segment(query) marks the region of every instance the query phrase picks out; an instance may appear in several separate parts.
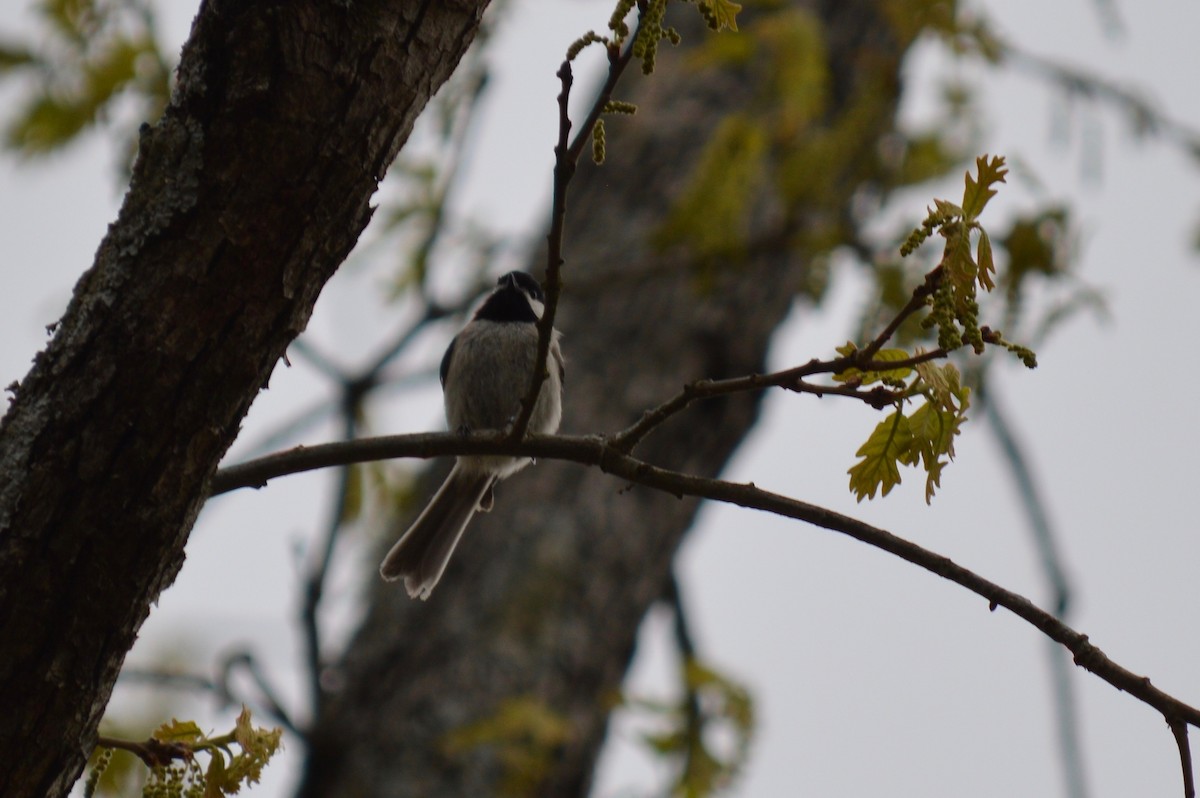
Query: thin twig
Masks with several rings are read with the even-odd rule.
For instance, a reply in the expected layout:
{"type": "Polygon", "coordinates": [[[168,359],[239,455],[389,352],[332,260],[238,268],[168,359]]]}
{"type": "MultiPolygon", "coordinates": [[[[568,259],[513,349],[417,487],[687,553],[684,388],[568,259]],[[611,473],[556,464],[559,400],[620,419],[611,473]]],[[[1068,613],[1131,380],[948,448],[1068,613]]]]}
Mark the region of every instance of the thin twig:
{"type": "Polygon", "coordinates": [[[142,685],[164,689],[187,690],[212,694],[222,707],[241,705],[252,705],[301,739],[305,738],[305,732],[297,726],[283,706],[276,692],[252,655],[245,651],[238,651],[227,656],[222,662],[219,677],[215,679],[192,673],[134,668],[124,668],[118,676],[118,683],[142,685]],[[245,668],[261,694],[261,701],[255,701],[236,695],[231,683],[232,672],[239,666],[245,668]]]}
{"type": "MultiPolygon", "coordinates": [[[[1028,460],[1004,414],[994,398],[988,379],[981,379],[976,394],[978,403],[982,405],[989,428],[999,443],[1010,473],[1016,484],[1017,493],[1031,531],[1045,577],[1050,587],[1052,605],[1057,616],[1066,621],[1071,599],[1071,588],[1062,563],[1044,500],[1039,491],[1028,460]]],[[[1055,702],[1058,735],[1065,784],[1069,798],[1085,798],[1088,794],[1082,757],[1082,744],[1079,733],[1077,701],[1073,682],[1061,648],[1052,645],[1048,659],[1055,702]]]]}
{"type": "Polygon", "coordinates": [[[315,402],[311,403],[249,444],[242,450],[238,452],[239,456],[247,459],[264,455],[277,450],[283,446],[302,438],[304,433],[322,423],[335,412],[327,397],[323,397],[315,402]]]}
{"type": "MultiPolygon", "coordinates": [[[[338,477],[338,488],[335,500],[332,504],[316,559],[310,563],[310,568],[305,581],[301,614],[311,706],[314,717],[319,713],[324,697],[322,682],[323,667],[318,612],[335,545],[342,523],[349,494],[352,464],[347,463],[341,467],[338,477]]],[[[348,392],[344,398],[343,409],[343,436],[346,441],[353,440],[356,430],[357,404],[361,397],[354,397],[348,392]]]]}
{"type": "Polygon", "coordinates": [[[877,353],[892,337],[902,324],[911,316],[926,306],[928,298],[933,295],[941,281],[943,272],[942,267],[938,266],[927,273],[922,284],[915,288],[909,301],[897,314],[885,328],[864,348],[860,351],[859,356],[864,361],[870,361],[877,353]]]}
{"type": "Polygon", "coordinates": [[[216,682],[210,678],[196,674],[135,668],[123,668],[118,676],[118,684],[137,684],[161,688],[216,693],[220,691],[216,682]]]}
{"type": "Polygon", "coordinates": [[[787,389],[795,392],[812,394],[820,398],[826,395],[835,395],[858,399],[878,410],[894,405],[907,394],[881,385],[870,389],[863,389],[858,384],[850,383],[839,385],[819,385],[797,380],[794,384],[787,386],[787,389]]]}
{"type": "Polygon", "coordinates": [[[299,337],[292,341],[290,346],[291,352],[299,358],[305,361],[316,370],[335,382],[340,382],[346,379],[345,373],[334,361],[323,353],[306,337],[299,337]]]}
{"type": "Polygon", "coordinates": [[[627,454],[653,430],[697,400],[740,392],[761,390],[772,387],[780,387],[799,392],[850,396],[864,401],[879,410],[900,398],[899,394],[883,389],[860,391],[857,385],[817,386],[802,382],[803,378],[818,374],[839,374],[853,367],[863,372],[889,371],[914,367],[920,364],[946,357],[950,351],[941,347],[897,361],[875,361],[875,357],[905,321],[924,307],[942,279],[941,266],[927,273],[924,282],[915,288],[909,301],[890,322],[867,346],[848,355],[828,360],[813,359],[804,365],[765,375],[756,374],[722,380],[702,380],[686,385],[680,393],[660,405],[645,412],[638,422],[612,436],[612,444],[627,454]]]}
{"type": "MultiPolygon", "coordinates": [[[[420,270],[427,274],[427,266],[432,254],[444,235],[452,191],[456,184],[465,160],[460,154],[466,149],[466,142],[477,116],[483,94],[488,82],[488,68],[475,63],[476,70],[468,76],[473,81],[469,89],[469,99],[457,110],[466,117],[445,136],[449,139],[447,146],[450,152],[458,153],[459,157],[450,159],[448,168],[440,174],[440,185],[436,186],[425,234],[412,250],[411,261],[419,266],[420,270]]],[[[449,109],[454,110],[456,106],[452,102],[449,109]]]]}
{"type": "Polygon", "coordinates": [[[248,703],[257,704],[265,714],[302,740],[307,738],[306,732],[297,725],[284,707],[271,683],[261,669],[257,661],[249,651],[240,650],[233,652],[226,656],[222,664],[220,680],[215,686],[228,705],[244,705],[248,703]],[[230,684],[232,673],[239,667],[243,668],[249,675],[261,695],[261,702],[248,702],[234,695],[230,684]]]}
{"type": "Polygon", "coordinates": [[[134,754],[149,768],[162,767],[175,760],[191,759],[192,753],[190,748],[182,744],[165,742],[152,738],[141,742],[131,741],[101,735],[96,738],[96,747],[123,750],[134,754]]]}
{"type": "Polygon", "coordinates": [[[609,65],[607,76],[574,140],[569,140],[572,123],[569,116],[569,98],[574,79],[570,60],[563,61],[557,73],[561,87],[557,100],[559,109],[558,139],[554,149],[555,158],[550,227],[547,237],[548,247],[544,285],[545,299],[543,315],[538,323],[539,339],[537,356],[530,384],[510,433],[511,440],[518,441],[525,435],[542,385],[547,375],[547,365],[557,307],[562,284],[560,271],[564,260],[563,255],[567,189],[574,176],[579,158],[598,120],[611,99],[618,81],[633,57],[632,43],[636,39],[641,22],[640,15],[622,50],[620,42],[609,43],[606,48],[609,65]]]}
{"type": "MultiPolygon", "coordinates": [[[[466,299],[448,306],[442,306],[427,300],[421,316],[397,332],[392,341],[380,351],[360,373],[354,376],[343,374],[335,378],[343,393],[352,388],[364,395],[375,388],[394,387],[409,374],[398,378],[385,378],[383,370],[405,350],[426,326],[447,317],[465,312],[473,299],[466,299]]],[[[336,409],[327,398],[311,404],[271,430],[241,452],[242,457],[251,458],[277,450],[286,443],[297,440],[305,431],[326,420],[336,409]]],[[[436,376],[436,362],[427,373],[436,376]]],[[[416,376],[423,380],[428,375],[416,371],[416,376]]]]}
{"type": "Polygon", "coordinates": [[[1184,798],[1195,798],[1196,794],[1192,761],[1188,735],[1187,723],[1179,719],[1168,718],[1168,722],[1176,742],[1180,758],[1183,776],[1184,798]]]}
{"type": "Polygon", "coordinates": [[[411,344],[413,340],[426,326],[449,316],[463,312],[471,300],[463,301],[449,307],[444,307],[426,299],[422,315],[395,336],[392,342],[383,349],[358,376],[359,380],[371,379],[377,382],[386,367],[411,344]]]}
{"type": "Polygon", "coordinates": [[[1105,101],[1110,105],[1129,114],[1138,134],[1147,132],[1170,141],[1190,155],[1200,151],[1200,130],[1172,117],[1149,101],[1142,92],[1080,69],[1022,49],[1007,40],[996,40],[1005,61],[1049,81],[1058,84],[1061,89],[1069,94],[1105,101]]]}
{"type": "Polygon", "coordinates": [[[670,607],[673,615],[673,634],[680,657],[679,672],[684,690],[685,734],[689,737],[684,749],[683,774],[691,773],[695,765],[696,754],[701,750],[706,719],[702,708],[699,693],[689,673],[697,659],[697,650],[683,603],[679,583],[673,568],[668,575],[663,597],[670,607]]]}
{"type": "Polygon", "coordinates": [[[889,371],[914,367],[922,363],[944,358],[949,354],[945,348],[939,348],[894,361],[877,361],[870,358],[879,351],[877,346],[872,352],[869,347],[852,354],[828,360],[813,359],[803,365],[767,374],[754,374],[720,380],[705,379],[690,383],[677,395],[644,413],[636,423],[612,436],[611,442],[614,447],[628,453],[653,430],[697,400],[778,387],[797,392],[825,395],[839,395],[860,399],[877,410],[899,401],[903,394],[881,386],[866,391],[850,381],[840,385],[820,385],[804,382],[803,378],[819,374],[839,374],[853,367],[863,372],[889,371]]]}
{"type": "Polygon", "coordinates": [[[840,358],[833,361],[811,360],[804,365],[764,375],[754,374],[720,380],[706,379],[687,384],[677,395],[657,406],[644,412],[642,418],[632,425],[610,437],[612,445],[623,452],[629,452],[653,430],[697,400],[722,396],[734,393],[763,390],[772,387],[792,387],[799,384],[801,378],[820,373],[828,373],[830,364],[849,363],[849,358],[840,358]]]}
{"type": "Polygon", "coordinates": [[[222,470],[213,479],[213,495],[248,486],[264,486],[271,478],[325,467],[400,457],[456,456],[466,454],[522,456],[570,461],[597,468],[618,478],[679,496],[693,496],[773,513],[837,532],[887,552],[957,584],[988,600],[990,608],[1004,607],[1071,651],[1075,663],[1122,691],[1129,693],[1167,717],[1200,727],[1200,711],[1152,685],[1149,679],[1118,665],[1082,635],[1024,597],[986,579],[943,556],[879,528],[836,512],[748,485],[698,477],[654,466],[624,453],[599,436],[552,436],[532,435],[517,443],[502,434],[425,433],[348,441],[297,449],[222,470]]]}
{"type": "Polygon", "coordinates": [[[1064,617],[1070,608],[1071,589],[1051,526],[1045,502],[1040,494],[1029,464],[1006,418],[985,381],[981,381],[976,394],[983,407],[988,425],[999,444],[1014,481],[1031,530],[1044,574],[1051,590],[1056,614],[1064,617]]]}
{"type": "Polygon", "coordinates": [[[1062,770],[1066,798],[1086,798],[1090,795],[1083,758],[1083,745],[1079,729],[1079,716],[1076,684],[1068,652],[1048,638],[1045,643],[1053,693],[1055,697],[1055,709],[1062,770]]]}

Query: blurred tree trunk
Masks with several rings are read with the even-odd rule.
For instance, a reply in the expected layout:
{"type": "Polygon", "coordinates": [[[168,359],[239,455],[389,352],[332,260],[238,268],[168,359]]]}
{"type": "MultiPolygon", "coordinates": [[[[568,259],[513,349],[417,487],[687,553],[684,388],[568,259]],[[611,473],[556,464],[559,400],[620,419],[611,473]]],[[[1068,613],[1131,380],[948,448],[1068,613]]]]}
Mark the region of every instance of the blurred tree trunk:
{"type": "Polygon", "coordinates": [[[0,790],[5,798],[64,796],[84,766],[121,664],[153,602],[182,566],[185,543],[218,461],[236,435],[242,418],[294,336],[305,327],[318,293],[353,246],[371,214],[369,200],[433,91],[446,80],[475,34],[486,0],[440,2],[206,0],[201,6],[179,67],[177,89],[162,121],[143,130],[130,190],[48,347],[19,386],[0,427],[0,790]]]}
{"type": "MultiPolygon", "coordinates": [[[[625,486],[593,470],[544,461],[499,487],[493,512],[477,518],[429,602],[410,602],[402,589],[372,577],[368,614],[347,652],[315,723],[301,796],[586,796],[605,733],[611,698],[620,688],[643,615],[664,593],[675,552],[697,511],[697,501],[625,486]],[[511,709],[538,706],[567,722],[566,740],[533,742],[525,751],[532,758],[518,770],[505,763],[502,744],[452,745],[452,734],[511,709]]],[[[770,176],[810,143],[829,149],[807,200],[804,187],[782,198],[769,181],[749,200],[744,245],[724,257],[702,257],[685,246],[655,246],[665,219],[695,175],[710,137],[732,112],[757,120],[795,98],[763,98],[767,50],[760,40],[751,62],[721,69],[698,68],[686,52],[663,47],[652,77],[628,76],[616,96],[638,102],[637,116],[609,122],[607,165],[583,164],[569,195],[564,296],[559,317],[568,359],[564,432],[618,431],[691,380],[761,372],[772,334],[800,293],[809,289],[813,245],[849,214],[851,201],[875,168],[879,140],[892,130],[902,57],[913,35],[886,14],[898,6],[860,0],[795,3],[789,13],[816,23],[824,68],[822,112],[794,141],[777,129],[766,129],[770,176]]],[[[637,451],[650,462],[707,476],[716,476],[757,418],[758,396],[744,395],[702,403],[655,432],[637,451]]],[[[702,47],[709,34],[684,20],[685,49],[702,47]]],[[[754,18],[748,9],[739,19],[741,36],[755,35],[754,18]]],[[[784,50],[784,59],[814,56],[784,50]]]]}

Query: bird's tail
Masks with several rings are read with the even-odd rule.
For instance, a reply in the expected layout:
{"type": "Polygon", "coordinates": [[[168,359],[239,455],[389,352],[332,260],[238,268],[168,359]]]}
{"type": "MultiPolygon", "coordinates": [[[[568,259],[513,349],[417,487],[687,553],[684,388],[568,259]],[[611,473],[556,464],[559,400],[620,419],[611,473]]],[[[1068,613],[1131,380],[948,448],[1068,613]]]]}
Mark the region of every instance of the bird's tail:
{"type": "Polygon", "coordinates": [[[429,504],[409,529],[390,550],[380,566],[380,574],[387,581],[403,579],[409,597],[427,599],[438,582],[462,534],[494,479],[492,474],[464,472],[459,463],[454,468],[429,504]]]}

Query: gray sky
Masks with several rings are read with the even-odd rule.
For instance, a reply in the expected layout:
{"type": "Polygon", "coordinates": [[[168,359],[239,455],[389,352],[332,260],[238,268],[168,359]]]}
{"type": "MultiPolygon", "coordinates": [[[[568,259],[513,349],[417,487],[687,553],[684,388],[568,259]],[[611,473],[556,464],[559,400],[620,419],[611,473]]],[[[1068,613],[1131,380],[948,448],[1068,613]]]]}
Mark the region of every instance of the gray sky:
{"type": "MultiPolygon", "coordinates": [[[[1187,243],[1200,212],[1200,173],[1175,149],[1135,137],[1119,115],[1065,98],[1029,76],[971,71],[985,88],[987,150],[1026,163],[1042,185],[1013,180],[984,219],[992,225],[1041,197],[1062,197],[1077,210],[1081,276],[1107,294],[1112,324],[1081,317],[1039,349],[1039,370],[1003,367],[997,393],[1032,453],[1076,590],[1073,625],[1118,661],[1192,704],[1200,703],[1198,543],[1193,499],[1200,431],[1193,408],[1197,377],[1190,345],[1200,271],[1187,243]]],[[[681,556],[686,593],[702,651],[711,662],[753,688],[761,722],[749,766],[734,795],[1060,795],[1043,637],[1031,627],[950,584],[858,543],[782,519],[729,507],[709,507],[681,556]]],[[[878,417],[851,402],[771,394],[762,421],[726,475],[854,515],[933,549],[1042,604],[1047,594],[1006,472],[982,423],[970,422],[932,507],[924,506],[920,476],[913,472],[888,498],[857,505],[848,491],[844,469],[878,417]]],[[[200,518],[179,582],[164,594],[129,661],[148,662],[165,654],[202,669],[227,647],[249,642],[295,697],[297,647],[289,625],[296,612],[297,551],[320,524],[330,489],[328,476],[308,474],[215,501],[200,518]]],[[[115,213],[120,198],[111,146],[95,135],[45,164],[0,163],[0,382],[22,377],[115,213]]],[[[522,0],[497,43],[499,73],[463,207],[509,230],[536,226],[548,195],[557,63],[569,40],[606,20],[609,2],[522,0]]],[[[1003,32],[1026,48],[1142,89],[1174,117],[1200,130],[1198,95],[1200,4],[1160,0],[1122,7],[1125,35],[1108,37],[1091,1],[992,0],[980,5],[1003,32]]],[[[1073,674],[1080,691],[1088,778],[1094,796],[1177,795],[1180,767],[1172,738],[1157,713],[1081,671],[1073,674]]],[[[382,303],[382,275],[353,265],[339,274],[319,303],[310,331],[326,350],[354,353],[396,326],[396,309],[382,303]]],[[[829,354],[845,338],[863,295],[864,280],[847,270],[820,311],[800,306],[778,339],[771,362],[779,368],[829,354]]],[[[663,776],[658,767],[636,751],[636,725],[620,722],[601,772],[597,796],[643,794],[663,776]]],[[[245,424],[248,441],[324,389],[303,366],[278,370],[245,424]]],[[[921,48],[910,64],[905,118],[917,123],[928,111],[936,78],[962,71],[931,48],[921,48]]],[[[667,683],[666,618],[654,616],[646,626],[631,689],[655,694],[667,683]]],[[[378,432],[416,431],[441,425],[435,381],[402,405],[381,411],[378,432]]],[[[348,630],[363,541],[350,540],[340,561],[327,621],[348,630]]],[[[294,743],[254,796],[286,795],[300,747],[294,743]]],[[[955,199],[962,191],[957,179],[907,195],[914,222],[933,195],[955,199]]],[[[180,2],[164,16],[171,47],[181,43],[194,10],[180,2]]],[[[442,341],[432,335],[407,362],[413,369],[436,363],[442,341]]],[[[26,2],[0,0],[4,31],[28,12],[26,2]]],[[[211,727],[230,723],[200,702],[192,712],[211,727]]],[[[120,687],[115,706],[128,708],[146,695],[120,687]]]]}

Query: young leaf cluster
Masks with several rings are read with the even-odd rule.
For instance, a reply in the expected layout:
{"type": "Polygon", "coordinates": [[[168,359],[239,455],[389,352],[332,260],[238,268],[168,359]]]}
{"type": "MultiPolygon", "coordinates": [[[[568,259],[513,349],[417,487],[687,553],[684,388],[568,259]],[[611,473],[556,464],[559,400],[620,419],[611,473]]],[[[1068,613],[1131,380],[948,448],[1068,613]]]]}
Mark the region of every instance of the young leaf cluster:
{"type": "MultiPolygon", "coordinates": [[[[281,746],[282,729],[268,729],[252,726],[250,711],[243,706],[232,731],[218,736],[207,736],[195,722],[174,720],[159,727],[145,744],[121,745],[138,754],[148,766],[149,774],[143,790],[144,798],[217,798],[237,794],[242,787],[259,782],[263,768],[281,746]],[[202,767],[198,758],[201,753],[209,759],[207,768],[202,767]]],[[[103,747],[85,783],[85,797],[94,795],[100,778],[111,757],[111,747],[103,747]]]]}
{"type": "MultiPolygon", "coordinates": [[[[853,365],[833,375],[835,380],[859,386],[879,382],[893,391],[895,409],[879,424],[856,453],[858,460],[849,470],[850,486],[858,500],[887,494],[901,481],[900,466],[920,467],[926,474],[925,501],[930,502],[939,485],[943,469],[954,456],[954,440],[966,419],[970,393],[954,364],[933,362],[968,344],[980,355],[988,344],[1004,347],[1033,369],[1037,358],[1030,348],[1005,340],[1001,334],[980,323],[977,290],[991,291],[996,287],[995,268],[990,239],[978,219],[1007,173],[1003,157],[977,157],[975,175],[967,173],[961,204],[937,199],[919,228],[912,231],[900,251],[906,257],[936,232],[945,241],[942,259],[875,347],[879,347],[911,312],[924,305],[929,309],[921,325],[938,330],[938,350],[930,352],[878,348],[870,352],[871,371],[853,365]],[[893,369],[878,367],[891,361],[898,365],[893,369]],[[908,403],[919,400],[917,408],[907,411],[908,403]],[[974,249],[971,244],[973,234],[978,236],[974,249]]],[[[861,354],[854,344],[848,344],[837,351],[853,363],[861,354]]]]}
{"type": "Polygon", "coordinates": [[[103,120],[120,97],[133,94],[141,104],[138,121],[158,118],[169,96],[171,67],[157,44],[154,21],[147,8],[131,0],[100,2],[93,0],[41,0],[35,5],[42,22],[41,40],[34,46],[11,42],[0,42],[0,79],[22,75],[32,79],[33,89],[19,102],[4,131],[5,147],[26,155],[42,155],[65,146],[92,125],[103,120]]]}
{"type": "Polygon", "coordinates": [[[533,697],[517,697],[504,702],[496,712],[459,728],[446,738],[443,745],[447,753],[451,755],[483,746],[494,752],[504,770],[499,791],[500,796],[525,796],[535,792],[552,766],[557,753],[570,737],[571,729],[567,718],[533,697]]]}
{"type": "MultiPolygon", "coordinates": [[[[856,452],[859,461],[849,469],[850,486],[857,499],[874,498],[877,491],[886,496],[901,481],[899,466],[921,467],[926,473],[925,501],[930,502],[939,485],[942,470],[954,456],[954,439],[966,418],[970,389],[963,386],[958,369],[951,363],[939,364],[929,361],[914,362],[925,354],[919,349],[914,356],[902,349],[882,349],[872,357],[875,362],[891,362],[910,364],[891,369],[867,371],[851,368],[835,375],[834,380],[864,385],[879,382],[895,390],[898,398],[896,409],[878,424],[867,440],[856,452]],[[923,400],[916,409],[906,414],[904,405],[911,400],[923,400]]],[[[858,350],[852,343],[837,349],[842,355],[851,356],[858,350]]]]}
{"type": "MultiPolygon", "coordinates": [[[[668,5],[671,0],[617,0],[607,26],[612,33],[611,38],[590,31],[572,44],[567,50],[567,61],[574,61],[581,51],[592,44],[598,43],[617,50],[624,46],[631,32],[627,19],[636,6],[639,11],[639,25],[631,45],[633,56],[642,62],[642,72],[648,75],[653,72],[659,43],[664,39],[677,46],[682,38],[675,28],[663,25],[668,5]]],[[[729,0],[683,0],[695,4],[711,29],[718,32],[725,29],[737,31],[736,17],[742,6],[729,0]]]]}
{"type": "MultiPolygon", "coordinates": [[[[640,4],[642,17],[641,25],[637,37],[633,43],[634,56],[642,62],[643,73],[649,75],[654,68],[658,44],[665,39],[676,45],[680,42],[680,35],[674,28],[662,26],[669,0],[646,0],[640,4]]],[[[737,31],[736,17],[742,6],[729,0],[686,0],[690,2],[694,2],[710,29],[718,32],[725,30],[737,31]]]]}
{"type": "Polygon", "coordinates": [[[664,702],[639,698],[622,698],[627,708],[639,710],[666,725],[661,731],[643,734],[643,742],[654,755],[676,765],[678,772],[670,794],[679,798],[703,798],[714,795],[729,786],[746,762],[755,725],[754,702],[746,687],[693,658],[689,658],[683,669],[684,697],[678,702],[664,702]],[[719,741],[729,745],[714,745],[719,741]]]}
{"type": "Polygon", "coordinates": [[[912,231],[901,248],[901,256],[908,256],[936,232],[945,240],[944,251],[939,267],[940,279],[930,300],[931,310],[922,323],[927,329],[937,327],[939,346],[950,352],[968,343],[978,355],[983,352],[985,343],[979,319],[978,288],[990,291],[995,288],[995,267],[991,242],[987,233],[978,220],[988,202],[997,192],[995,185],[1004,182],[1008,171],[1003,156],[990,157],[986,155],[976,158],[976,176],[967,173],[961,205],[937,198],[920,227],[912,231]],[[972,234],[978,234],[978,241],[972,253],[972,234]]]}

